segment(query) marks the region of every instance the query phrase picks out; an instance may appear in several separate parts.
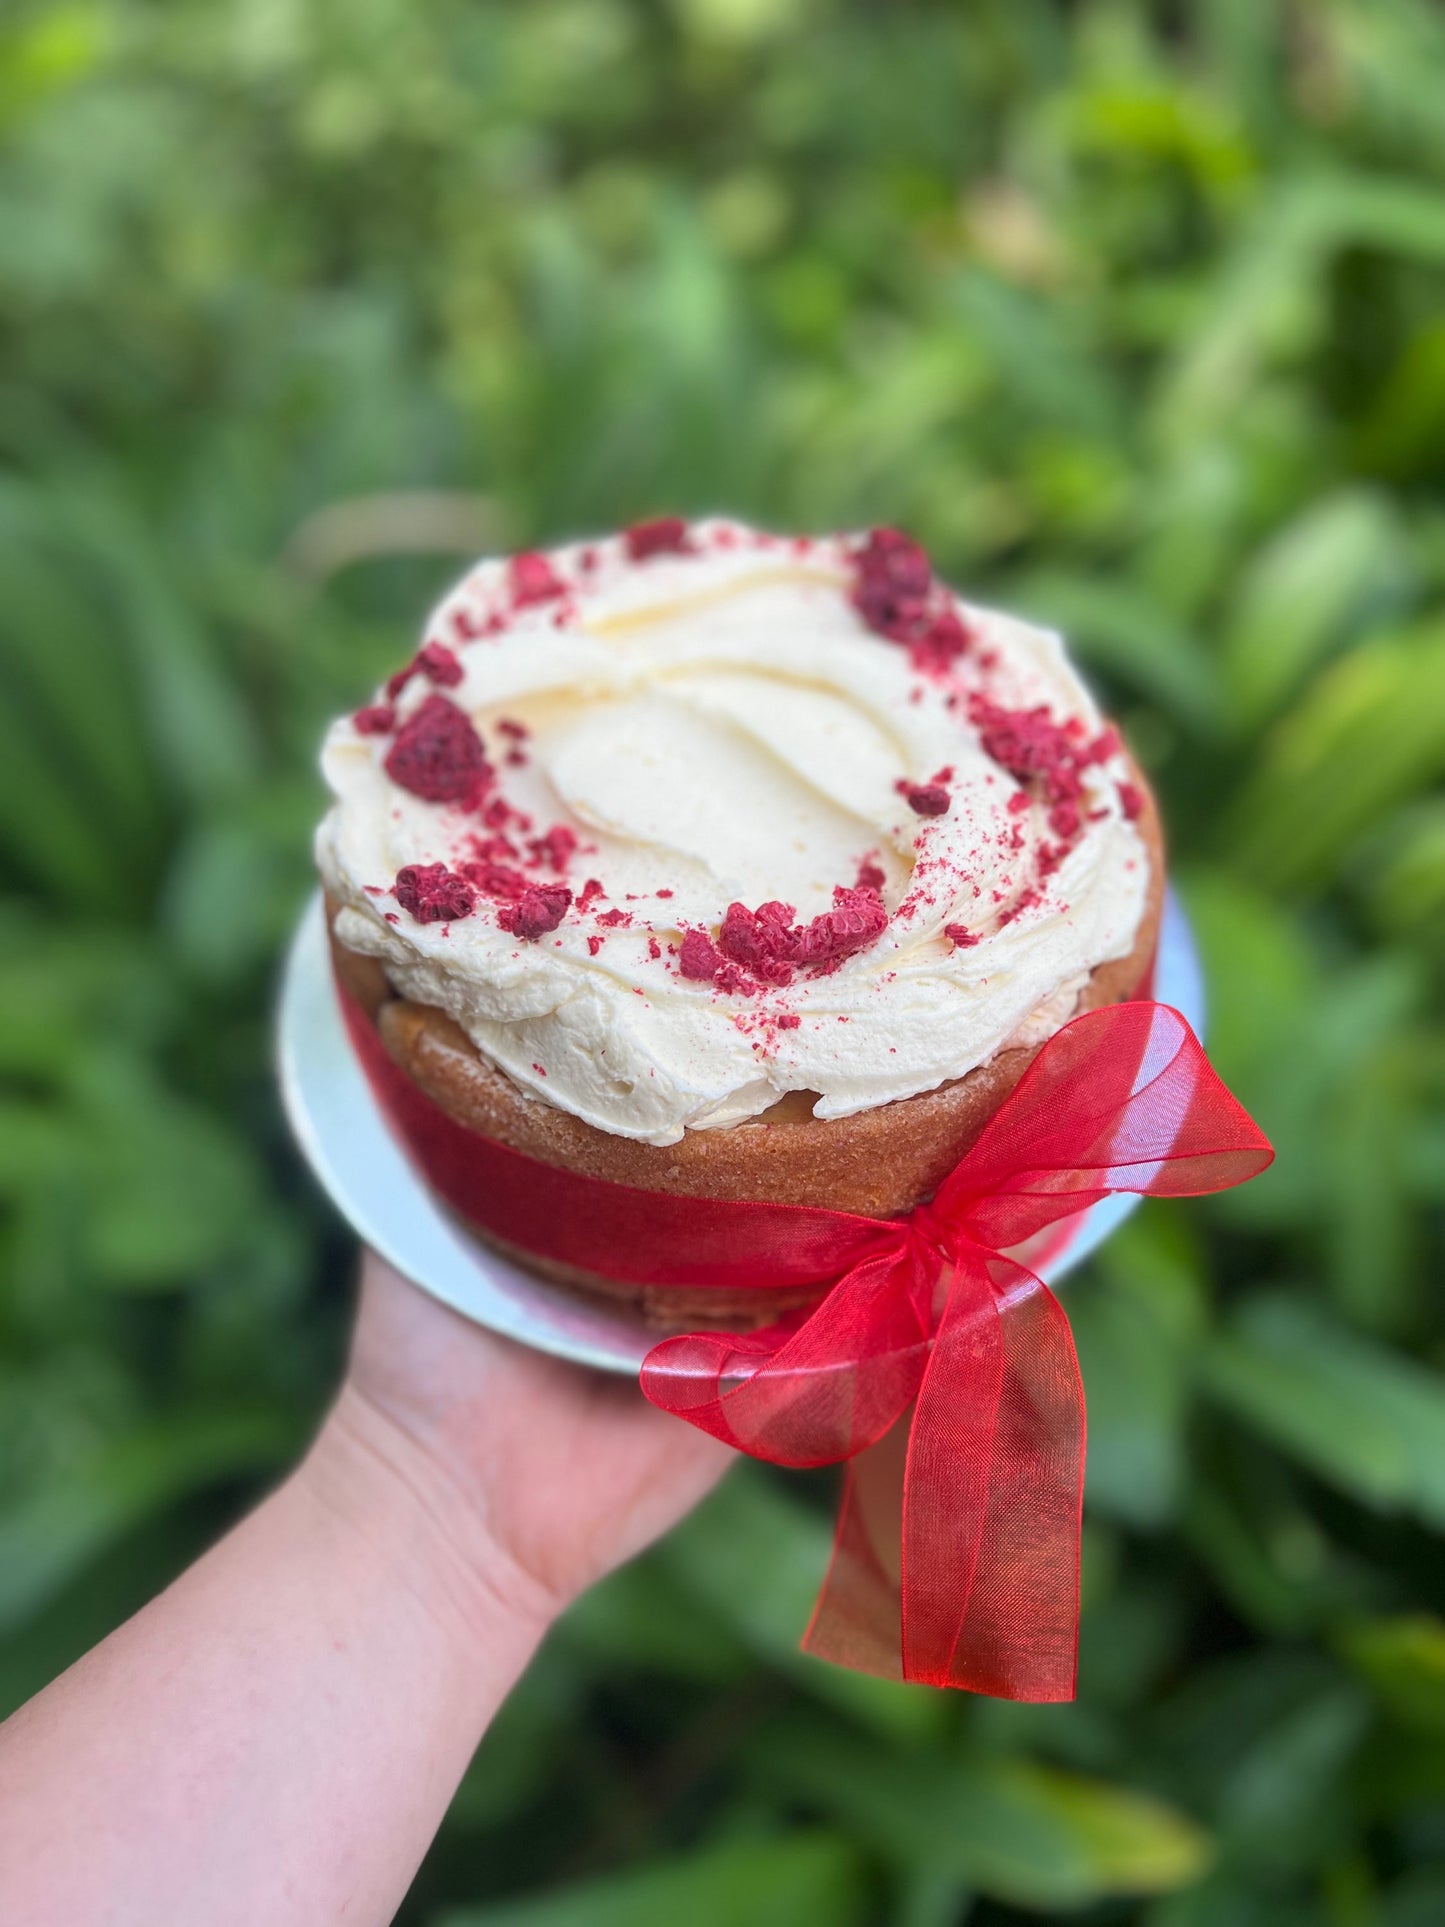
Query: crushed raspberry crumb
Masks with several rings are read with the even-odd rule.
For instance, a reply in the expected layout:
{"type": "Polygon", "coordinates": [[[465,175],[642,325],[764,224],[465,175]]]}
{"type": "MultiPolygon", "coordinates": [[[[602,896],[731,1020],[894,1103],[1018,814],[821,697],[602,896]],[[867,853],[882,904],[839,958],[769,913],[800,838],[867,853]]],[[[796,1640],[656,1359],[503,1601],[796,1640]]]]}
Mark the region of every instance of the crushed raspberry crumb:
{"type": "Polygon", "coordinates": [[[599,934],[591,934],[586,938],[589,955],[596,957],[604,945],[605,938],[599,934]]]}
{"type": "Polygon", "coordinates": [[[540,1075],[546,1077],[547,1073],[544,1066],[537,1062],[533,1062],[532,1069],[540,1075]]]}
{"type": "Polygon", "coordinates": [[[1068,852],[1067,843],[1045,843],[1040,846],[1037,858],[1038,870],[1041,877],[1047,877],[1059,868],[1068,852]]]}
{"type": "Polygon", "coordinates": [[[905,788],[904,794],[911,808],[919,815],[934,817],[946,814],[950,806],[949,792],[943,785],[935,783],[926,785],[912,785],[905,788]]]}
{"type": "Polygon", "coordinates": [[[556,572],[548,558],[539,552],[521,552],[512,558],[509,567],[509,580],[513,602],[518,608],[555,599],[566,593],[566,585],[556,572]]]}
{"type": "Polygon", "coordinates": [[[504,717],[497,719],[495,725],[497,732],[512,741],[519,743],[527,739],[531,733],[527,725],[516,719],[504,717]]]}
{"type": "Polygon", "coordinates": [[[393,886],[393,893],[398,903],[419,923],[462,920],[471,915],[475,904],[475,892],[467,877],[450,872],[446,864],[438,862],[433,864],[404,866],[398,873],[393,886]]]}
{"type": "Polygon", "coordinates": [[[489,625],[480,621],[466,607],[459,607],[451,613],[450,620],[453,633],[460,642],[464,643],[479,639],[487,630],[489,625]]]}
{"type": "Polygon", "coordinates": [[[575,832],[567,825],[559,824],[549,829],[544,835],[529,840],[530,861],[535,865],[545,865],[564,873],[578,846],[579,840],[575,832]]]}
{"type": "Polygon", "coordinates": [[[859,890],[867,890],[881,895],[886,883],[886,873],[880,865],[874,861],[871,854],[861,859],[854,887],[859,890]]]}
{"type": "Polygon", "coordinates": [[[664,887],[657,890],[655,894],[660,899],[671,899],[674,894],[673,889],[664,887]]]}
{"type": "Polygon", "coordinates": [[[1120,803],[1126,818],[1131,821],[1137,820],[1144,810],[1144,799],[1142,791],[1135,784],[1125,781],[1118,784],[1118,792],[1120,803]]]}
{"type": "Polygon", "coordinates": [[[797,1013],[781,1013],[776,1020],[776,1025],[779,1030],[790,1030],[799,1028],[801,1020],[797,1013]]]}
{"type": "Polygon", "coordinates": [[[353,714],[353,726],[359,734],[367,735],[389,734],[395,724],[395,708],[390,702],[365,705],[353,714]]]}
{"type": "Polygon", "coordinates": [[[590,876],[584,882],[581,890],[576,900],[579,911],[586,911],[594,901],[605,895],[604,887],[599,879],[590,876]]]}
{"type": "Polygon", "coordinates": [[[650,959],[659,960],[662,955],[662,948],[656,937],[650,935],[648,939],[648,954],[650,959]]]}
{"type": "Polygon", "coordinates": [[[416,659],[416,667],[438,686],[454,687],[463,680],[463,667],[455,653],[443,643],[431,640],[419,650],[416,659]]]}
{"type": "Polygon", "coordinates": [[[944,933],[957,948],[973,947],[980,942],[980,936],[961,923],[951,923],[944,926],[944,933]]]}
{"type": "Polygon", "coordinates": [[[528,832],[532,826],[532,819],[526,814],[515,809],[504,796],[497,794],[487,799],[482,808],[482,818],[488,828],[498,832],[513,828],[520,833],[528,832]]]}
{"type": "Polygon", "coordinates": [[[482,741],[467,714],[446,698],[435,694],[428,697],[398,731],[384,762],[385,771],[399,786],[429,802],[475,801],[491,776],[482,741]]]}
{"type": "Polygon", "coordinates": [[[414,660],[392,674],[385,687],[385,697],[389,701],[394,703],[410,681],[415,671],[415,664],[414,660]]]}
{"type": "Polygon", "coordinates": [[[495,899],[518,900],[530,886],[527,878],[518,870],[485,858],[464,861],[459,866],[460,870],[480,893],[495,899]]]}
{"type": "Polygon", "coordinates": [[[634,524],[624,531],[624,540],[628,555],[634,561],[641,561],[658,554],[690,551],[692,546],[685,518],[674,516],[664,516],[634,524]]]}
{"type": "Polygon", "coordinates": [[[1036,887],[1031,887],[1022,893],[1016,902],[1000,913],[999,920],[1001,926],[1010,923],[1026,911],[1035,907],[1043,901],[1043,891],[1036,887]]]}
{"type": "Polygon", "coordinates": [[[498,911],[498,922],[503,929],[526,940],[534,941],[558,928],[572,902],[572,891],[564,885],[528,886],[514,902],[504,904],[498,911]]]}
{"type": "Polygon", "coordinates": [[[1056,835],[1067,840],[1078,834],[1081,822],[1080,813],[1076,802],[1070,800],[1055,804],[1049,813],[1049,825],[1056,835]]]}
{"type": "Polygon", "coordinates": [[[1019,789],[1013,792],[1009,799],[1007,806],[1010,813],[1017,815],[1029,809],[1031,804],[1031,799],[1027,791],[1019,789]]]}

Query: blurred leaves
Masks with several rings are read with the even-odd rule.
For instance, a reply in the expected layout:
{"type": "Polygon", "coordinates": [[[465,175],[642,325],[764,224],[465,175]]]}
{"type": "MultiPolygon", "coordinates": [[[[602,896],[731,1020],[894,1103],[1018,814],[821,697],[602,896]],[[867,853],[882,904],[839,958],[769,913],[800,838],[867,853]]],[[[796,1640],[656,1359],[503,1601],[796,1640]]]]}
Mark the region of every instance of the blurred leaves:
{"type": "Polygon", "coordinates": [[[1445,1527],[1445,1386],[1435,1374],[1332,1324],[1307,1302],[1260,1293],[1214,1341],[1205,1362],[1205,1379],[1215,1397],[1318,1474],[1366,1503],[1384,1509],[1407,1508],[1434,1526],[1445,1527]]]}
{"type": "Polygon", "coordinates": [[[953,1759],[938,1752],[891,1759],[886,1774],[876,1772],[876,1752],[860,1740],[831,1739],[802,1731],[769,1739],[763,1771],[781,1787],[806,1795],[844,1824],[852,1835],[952,1876],[983,1893],[1019,1905],[1054,1910],[1109,1896],[1167,1891],[1197,1878],[1211,1859],[1207,1835],[1181,1813],[1127,1789],[1009,1758],[953,1759]]]}
{"type": "Polygon", "coordinates": [[[1430,0],[1168,7],[1146,0],[866,7],[858,0],[371,0],[362,8],[21,0],[0,31],[0,1602],[12,1699],[159,1584],[305,1434],[335,1370],[351,1254],[286,1147],[270,1082],[269,1012],[275,963],[308,882],[318,732],[405,653],[423,609],[470,550],[542,541],[657,511],[724,508],[789,527],[906,524],[970,595],[1062,626],[1159,787],[1209,982],[1211,1053],[1279,1149],[1265,1180],[1200,1206],[1146,1207],[1067,1291],[1091,1403],[1082,1695],[1075,1708],[989,1707],[837,1672],[795,1650],[829,1547],[830,1483],[741,1468],[676,1536],[578,1603],[486,1740],[402,1920],[741,1919],[990,1927],[1062,1909],[1111,1927],[1422,1927],[1445,1910],[1439,1867],[1445,1176],[1445,122],[1438,110],[1445,24],[1430,0]]]}
{"type": "Polygon", "coordinates": [[[695,1855],[604,1878],[517,1903],[449,1911],[441,1916],[436,1927],[647,1927],[650,1922],[666,1927],[684,1917],[692,1927],[731,1927],[744,1921],[762,1927],[792,1927],[801,1920],[825,1921],[846,1927],[863,1919],[866,1904],[856,1852],[843,1837],[814,1833],[746,1844],[723,1845],[695,1855]]]}

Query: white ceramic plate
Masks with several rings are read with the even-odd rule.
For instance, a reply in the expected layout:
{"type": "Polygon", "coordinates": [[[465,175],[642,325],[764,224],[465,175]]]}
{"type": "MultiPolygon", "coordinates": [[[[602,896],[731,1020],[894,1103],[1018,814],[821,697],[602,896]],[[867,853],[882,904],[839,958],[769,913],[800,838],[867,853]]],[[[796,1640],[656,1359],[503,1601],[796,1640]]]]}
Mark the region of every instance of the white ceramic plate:
{"type": "MultiPolygon", "coordinates": [[[[283,1099],[295,1136],[320,1184],[357,1234],[409,1278],[466,1317],[537,1349],[605,1370],[634,1375],[658,1335],[627,1309],[575,1297],[520,1269],[472,1237],[430,1192],[386,1127],[349,1043],[334,992],[322,901],[318,892],[300,920],[285,966],[278,1016],[278,1060],[283,1099]]],[[[1181,1011],[1199,1035],[1203,1035],[1204,995],[1198,956],[1186,918],[1171,891],[1163,915],[1154,995],[1181,1011]]],[[[1134,1195],[1116,1195],[1085,1212],[1067,1245],[1042,1266],[1041,1275],[1052,1284],[1098,1246],[1139,1202],[1134,1195]]]]}

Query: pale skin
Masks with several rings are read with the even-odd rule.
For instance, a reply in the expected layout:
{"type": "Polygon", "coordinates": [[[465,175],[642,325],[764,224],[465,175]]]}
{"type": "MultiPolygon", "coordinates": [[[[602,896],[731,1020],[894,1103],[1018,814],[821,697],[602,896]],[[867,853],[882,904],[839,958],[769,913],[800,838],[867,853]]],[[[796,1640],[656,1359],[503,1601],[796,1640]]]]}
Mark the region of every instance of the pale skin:
{"type": "Polygon", "coordinates": [[[586,1587],[665,1532],[716,1481],[731,1455],[717,1442],[646,1405],[636,1388],[517,1348],[456,1317],[368,1255],[349,1365],[338,1397],[307,1456],[281,1487],[161,1595],[0,1726],[0,1890],[6,1927],[256,1927],[368,1927],[392,1920],[477,1743],[557,1614],[586,1587]]]}

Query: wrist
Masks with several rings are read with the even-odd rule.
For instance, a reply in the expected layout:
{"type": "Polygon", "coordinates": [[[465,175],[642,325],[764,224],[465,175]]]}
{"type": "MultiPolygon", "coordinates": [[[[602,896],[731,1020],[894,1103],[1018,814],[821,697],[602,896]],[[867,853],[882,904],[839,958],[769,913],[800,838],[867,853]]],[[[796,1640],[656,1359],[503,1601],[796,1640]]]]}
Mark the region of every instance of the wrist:
{"type": "Polygon", "coordinates": [[[342,1528],[367,1547],[390,1585],[400,1576],[429,1614],[465,1645],[514,1646],[523,1665],[560,1611],[561,1602],[500,1545],[467,1481],[434,1450],[348,1379],[297,1475],[342,1528]]]}

